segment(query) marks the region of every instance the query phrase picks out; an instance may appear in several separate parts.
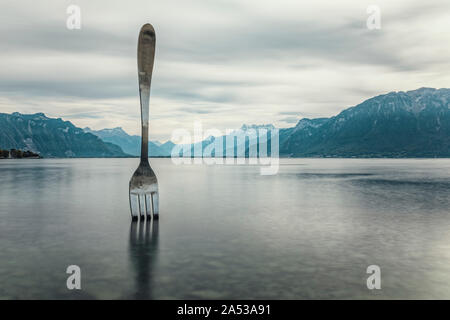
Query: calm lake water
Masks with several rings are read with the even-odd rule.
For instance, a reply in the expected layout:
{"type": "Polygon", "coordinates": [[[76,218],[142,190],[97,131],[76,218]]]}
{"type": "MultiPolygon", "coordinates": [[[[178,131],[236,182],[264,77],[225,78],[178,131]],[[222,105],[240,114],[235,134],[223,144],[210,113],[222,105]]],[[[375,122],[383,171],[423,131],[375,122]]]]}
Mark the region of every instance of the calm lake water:
{"type": "Polygon", "coordinates": [[[138,164],[138,159],[29,159],[23,160],[0,160],[0,298],[5,299],[249,299],[309,299],[450,298],[450,160],[282,159],[278,175],[261,177],[258,166],[242,165],[238,166],[174,165],[170,159],[150,159],[159,181],[161,217],[158,223],[131,224],[128,202],[128,181],[138,164]],[[66,287],[66,267],[77,264],[81,269],[81,290],[69,291],[66,287]],[[368,265],[378,265],[381,269],[381,290],[368,290],[366,284],[368,265]]]}

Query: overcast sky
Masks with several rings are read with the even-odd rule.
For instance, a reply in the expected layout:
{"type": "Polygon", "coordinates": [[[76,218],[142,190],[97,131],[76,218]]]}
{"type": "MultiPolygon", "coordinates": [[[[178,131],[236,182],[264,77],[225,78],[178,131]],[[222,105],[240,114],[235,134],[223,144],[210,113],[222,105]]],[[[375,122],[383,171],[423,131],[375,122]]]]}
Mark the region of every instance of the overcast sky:
{"type": "Polygon", "coordinates": [[[173,129],[183,127],[192,131],[193,121],[200,120],[205,128],[230,129],[246,124],[272,123],[279,127],[293,126],[301,118],[331,116],[370,97],[387,92],[412,90],[421,87],[450,87],[450,0],[368,1],[363,0],[293,1],[281,0],[263,1],[204,0],[88,1],[0,0],[0,112],[43,113],[71,121],[77,126],[97,129],[121,126],[129,133],[140,134],[136,52],[138,32],[143,23],[151,22],[156,29],[157,45],[150,104],[151,123],[150,128],[151,139],[164,141],[170,138],[173,129]],[[70,30],[66,28],[67,8],[72,3],[81,8],[81,30],[70,30]],[[377,4],[381,10],[381,30],[369,30],[366,25],[368,5],[377,4]]]}

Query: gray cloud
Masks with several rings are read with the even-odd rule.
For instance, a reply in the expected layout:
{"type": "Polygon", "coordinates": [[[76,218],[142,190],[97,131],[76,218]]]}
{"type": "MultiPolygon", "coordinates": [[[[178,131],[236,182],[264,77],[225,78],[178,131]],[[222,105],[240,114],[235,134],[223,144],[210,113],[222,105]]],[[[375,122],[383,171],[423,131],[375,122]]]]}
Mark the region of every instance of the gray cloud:
{"type": "Polygon", "coordinates": [[[82,12],[82,30],[68,30],[65,26],[67,2],[41,1],[3,2],[1,11],[0,90],[2,111],[42,111],[49,114],[62,115],[80,125],[99,126],[122,126],[132,133],[137,133],[139,116],[136,62],[137,31],[144,22],[152,21],[157,33],[157,53],[152,86],[151,115],[157,121],[152,128],[157,139],[168,138],[172,129],[201,118],[207,126],[221,129],[240,127],[242,123],[265,123],[269,120],[282,127],[296,123],[298,118],[329,116],[372,96],[386,92],[413,89],[424,86],[446,87],[450,80],[450,65],[448,61],[450,34],[441,31],[448,29],[450,5],[446,0],[428,1],[376,1],[381,8],[382,30],[367,30],[366,25],[366,9],[370,1],[319,1],[304,3],[285,0],[280,2],[268,1],[136,1],[132,3],[77,0],[82,12]]]}
{"type": "Polygon", "coordinates": [[[97,112],[90,112],[85,113],[79,113],[65,114],[65,117],[69,118],[86,119],[102,119],[104,116],[104,114],[97,112]]]}
{"type": "Polygon", "coordinates": [[[289,124],[294,124],[298,122],[299,120],[299,118],[295,117],[284,117],[286,118],[281,118],[280,121],[285,122],[289,124]]]}

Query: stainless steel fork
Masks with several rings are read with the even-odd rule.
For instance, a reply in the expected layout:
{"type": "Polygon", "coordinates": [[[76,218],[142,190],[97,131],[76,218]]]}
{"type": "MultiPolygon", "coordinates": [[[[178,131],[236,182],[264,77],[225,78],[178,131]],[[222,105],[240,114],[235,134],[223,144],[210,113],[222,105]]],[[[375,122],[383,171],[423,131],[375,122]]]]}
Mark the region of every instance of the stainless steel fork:
{"type": "Polygon", "coordinates": [[[156,176],[148,161],[148,141],[149,119],[149,106],[151,79],[153,69],[155,50],[155,32],[152,24],[145,24],[141,29],[139,34],[137,56],[141,114],[142,133],[140,165],[134,173],[129,184],[129,197],[132,220],[138,220],[139,215],[142,221],[146,217],[150,220],[152,213],[154,219],[158,219],[159,215],[159,205],[158,184],[156,176]]]}

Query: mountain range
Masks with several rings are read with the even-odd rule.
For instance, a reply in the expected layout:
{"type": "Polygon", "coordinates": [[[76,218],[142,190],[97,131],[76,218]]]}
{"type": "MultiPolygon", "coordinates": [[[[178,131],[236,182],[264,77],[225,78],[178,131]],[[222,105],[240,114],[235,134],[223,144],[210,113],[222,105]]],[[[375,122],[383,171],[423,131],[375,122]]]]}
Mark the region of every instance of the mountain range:
{"type": "MultiPolygon", "coordinates": [[[[371,98],[330,118],[300,119],[295,127],[279,129],[280,156],[289,157],[450,157],[450,89],[421,88],[416,90],[404,92],[392,92],[371,98]]],[[[43,113],[28,115],[18,113],[8,114],[0,113],[0,149],[21,149],[36,152],[45,157],[117,157],[138,156],[140,152],[140,137],[136,135],[129,135],[121,128],[105,129],[96,131],[88,128],[80,129],[70,122],[46,117],[43,113]]],[[[175,145],[170,141],[163,144],[157,141],[149,141],[149,156],[170,156],[172,150],[175,145]]],[[[210,137],[196,144],[203,149],[220,137],[210,137]]],[[[257,129],[262,127],[242,125],[241,130],[257,129]]],[[[224,155],[227,149],[237,146],[227,146],[224,138],[224,155]]],[[[264,129],[273,130],[273,125],[263,125],[264,129]]],[[[247,156],[249,147],[247,139],[245,146],[247,156]]]]}
{"type": "MultiPolygon", "coordinates": [[[[82,130],[87,133],[91,133],[97,136],[101,139],[106,142],[112,143],[121,147],[124,152],[130,155],[135,156],[140,156],[141,137],[137,135],[130,135],[125,132],[121,127],[111,128],[113,129],[92,130],[87,127],[82,130]]],[[[174,145],[170,140],[163,144],[158,141],[149,141],[149,155],[155,157],[160,157],[169,156],[174,145]]]]}
{"type": "Polygon", "coordinates": [[[90,133],[85,133],[82,129],[75,126],[70,121],[65,121],[60,118],[56,119],[46,117],[43,113],[29,114],[21,114],[16,112],[11,114],[0,113],[0,149],[14,149],[27,150],[38,153],[44,157],[124,157],[129,156],[117,145],[103,141],[98,137],[90,133]]]}
{"type": "Polygon", "coordinates": [[[416,90],[404,92],[392,92],[369,99],[353,107],[346,109],[334,117],[314,119],[301,119],[294,128],[280,130],[280,155],[293,157],[450,157],[450,89],[421,88],[416,90]]]}

